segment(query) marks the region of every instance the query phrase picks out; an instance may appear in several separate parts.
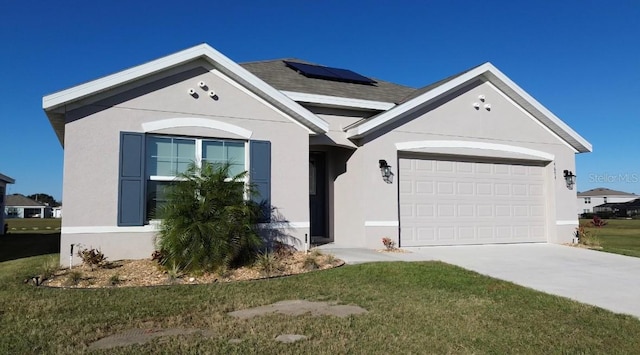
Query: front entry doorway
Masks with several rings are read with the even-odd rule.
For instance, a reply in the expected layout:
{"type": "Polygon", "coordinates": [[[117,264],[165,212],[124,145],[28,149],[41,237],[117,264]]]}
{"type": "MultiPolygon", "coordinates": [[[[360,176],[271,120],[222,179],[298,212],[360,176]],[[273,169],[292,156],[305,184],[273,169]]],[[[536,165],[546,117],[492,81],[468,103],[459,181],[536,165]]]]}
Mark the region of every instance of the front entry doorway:
{"type": "Polygon", "coordinates": [[[314,238],[328,238],[327,227],[328,223],[327,218],[327,191],[326,156],[326,152],[310,152],[309,161],[309,177],[310,223],[310,230],[312,242],[314,238]]]}

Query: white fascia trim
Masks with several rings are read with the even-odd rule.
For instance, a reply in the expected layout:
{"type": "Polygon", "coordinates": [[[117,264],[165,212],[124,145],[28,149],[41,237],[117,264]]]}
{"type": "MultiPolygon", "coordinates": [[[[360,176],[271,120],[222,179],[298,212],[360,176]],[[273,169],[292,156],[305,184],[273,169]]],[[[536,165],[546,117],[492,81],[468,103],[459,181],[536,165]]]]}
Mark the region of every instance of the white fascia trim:
{"type": "Polygon", "coordinates": [[[297,102],[303,102],[350,108],[374,110],[386,111],[396,106],[394,103],[385,102],[341,97],[305,93],[299,92],[281,91],[284,95],[297,102]]]}
{"type": "Polygon", "coordinates": [[[310,222],[274,222],[272,223],[262,223],[258,224],[259,228],[264,229],[289,229],[306,228],[310,228],[310,222]]]}
{"type": "Polygon", "coordinates": [[[437,140],[433,141],[413,141],[396,143],[395,145],[398,151],[409,151],[413,149],[432,148],[466,148],[499,151],[529,155],[543,159],[547,161],[553,161],[556,157],[552,154],[527,148],[515,146],[491,143],[484,142],[470,141],[444,140],[437,140]]]}
{"type": "Polygon", "coordinates": [[[93,234],[116,233],[141,233],[158,232],[158,225],[154,223],[150,223],[152,224],[141,226],[128,227],[108,226],[93,226],[71,227],[62,227],[61,232],[63,234],[93,234]]]}
{"type": "MultiPolygon", "coordinates": [[[[382,127],[397,117],[414,109],[478,77],[484,75],[488,81],[495,80],[501,81],[515,93],[521,97],[555,124],[562,130],[574,139],[588,151],[592,149],[591,144],[578,134],[562,121],[528,94],[490,63],[484,64],[409,101],[395,107],[362,124],[347,131],[347,138],[360,138],[369,132],[377,128],[382,127]]],[[[578,147],[574,147],[575,150],[582,151],[578,147]]]]}
{"type": "Polygon", "coordinates": [[[216,129],[237,135],[247,139],[250,139],[252,135],[252,131],[227,123],[210,119],[191,117],[182,117],[178,118],[174,118],[154,121],[141,124],[143,132],[150,132],[169,128],[188,127],[196,127],[216,129]]]}
{"type": "Polygon", "coordinates": [[[575,220],[557,220],[556,223],[556,225],[579,225],[579,221],[575,220]]]}
{"type": "Polygon", "coordinates": [[[140,78],[154,74],[162,70],[177,66],[195,58],[202,56],[206,45],[203,44],[151,61],[147,63],[94,80],[43,97],[43,109],[48,111],[72,101],[121,85],[140,78]]]}
{"type": "Polygon", "coordinates": [[[365,227],[397,227],[399,226],[399,222],[397,221],[365,221],[364,223],[365,227]]]}
{"type": "MultiPolygon", "coordinates": [[[[521,97],[528,103],[545,116],[562,130],[584,147],[588,152],[592,152],[592,145],[586,140],[550,111],[511,80],[504,74],[490,63],[485,63],[489,69],[485,70],[494,76],[521,97]]],[[[575,150],[584,151],[579,149],[575,150]]]]}
{"type": "Polygon", "coordinates": [[[54,93],[43,97],[42,105],[45,111],[49,111],[73,101],[116,87],[182,64],[189,61],[199,58],[205,59],[217,66],[233,78],[238,79],[270,97],[303,121],[309,128],[318,133],[326,133],[329,129],[329,124],[301,106],[230,59],[206,44],[201,44],[184,50],[126,70],[54,93]]]}

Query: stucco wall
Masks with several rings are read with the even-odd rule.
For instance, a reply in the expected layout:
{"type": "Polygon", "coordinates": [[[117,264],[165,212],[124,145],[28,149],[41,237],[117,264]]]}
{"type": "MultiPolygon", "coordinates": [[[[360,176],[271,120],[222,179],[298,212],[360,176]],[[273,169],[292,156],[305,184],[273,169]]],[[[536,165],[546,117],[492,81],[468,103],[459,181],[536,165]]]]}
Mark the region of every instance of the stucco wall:
{"type": "MultiPolygon", "coordinates": [[[[437,104],[415,112],[399,122],[379,130],[367,136],[359,142],[361,146],[350,158],[348,164],[349,172],[345,178],[336,181],[336,189],[345,192],[344,203],[335,206],[336,214],[352,215],[352,211],[362,211],[363,220],[358,218],[360,212],[353,215],[359,220],[349,223],[355,232],[364,229],[364,245],[378,248],[382,246],[380,240],[384,235],[398,240],[398,227],[392,224],[398,221],[398,196],[397,179],[398,151],[395,144],[401,142],[446,140],[467,141],[501,144],[532,149],[554,155],[555,159],[546,165],[545,176],[547,201],[548,241],[558,243],[570,241],[577,223],[575,212],[576,191],[567,189],[561,173],[565,169],[575,171],[575,151],[518,107],[489,83],[477,83],[464,90],[451,95],[437,104]],[[378,166],[379,159],[385,159],[392,166],[395,176],[393,184],[383,183],[378,166]],[[475,109],[472,105],[482,93],[486,97],[485,102],[491,104],[491,110],[475,109]]],[[[336,235],[336,243],[351,244],[350,235],[336,235]]],[[[476,150],[473,155],[494,154],[476,150]]],[[[459,154],[460,150],[450,150],[449,154],[459,154]]]]}
{"type": "MultiPolygon", "coordinates": [[[[308,130],[295,122],[209,66],[185,66],[184,71],[173,69],[174,75],[167,77],[157,77],[143,86],[131,87],[126,91],[68,112],[66,116],[64,182],[65,217],[63,222],[61,251],[67,250],[70,243],[79,243],[102,249],[111,260],[134,253],[137,257],[148,256],[154,250],[151,241],[153,233],[120,233],[116,227],[119,151],[119,135],[121,131],[142,132],[144,123],[167,119],[202,118],[230,124],[252,132],[251,139],[271,141],[272,156],[271,179],[271,192],[272,204],[283,218],[302,228],[287,231],[294,236],[303,238],[308,226],[308,130]],[[217,99],[210,98],[205,91],[198,88],[198,81],[203,81],[217,94],[217,99]],[[187,93],[190,88],[195,88],[199,97],[195,98],[187,93]],[[126,236],[137,246],[133,252],[126,236]]],[[[163,128],[155,133],[218,138],[240,138],[233,134],[215,129],[198,127],[163,128]]],[[[63,264],[68,259],[65,255],[61,257],[63,264]]]]}

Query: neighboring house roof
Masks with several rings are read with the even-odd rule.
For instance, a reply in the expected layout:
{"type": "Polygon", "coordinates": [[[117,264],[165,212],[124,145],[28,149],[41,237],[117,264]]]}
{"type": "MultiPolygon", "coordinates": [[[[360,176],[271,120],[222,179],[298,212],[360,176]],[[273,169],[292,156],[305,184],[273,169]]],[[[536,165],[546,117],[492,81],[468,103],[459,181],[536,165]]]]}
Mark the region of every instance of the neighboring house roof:
{"type": "Polygon", "coordinates": [[[222,54],[206,44],[201,44],[187,49],[123,71],[64,90],[53,93],[43,97],[43,107],[62,145],[64,143],[64,121],[65,105],[81,100],[86,98],[153,75],[168,69],[176,67],[195,60],[202,59],[206,60],[226,75],[237,81],[304,125],[311,131],[317,133],[323,133],[328,131],[329,124],[288,97],[263,81],[222,54]]]}
{"type": "Polygon", "coordinates": [[[37,201],[35,201],[23,195],[19,194],[13,194],[7,196],[5,205],[8,207],[45,207],[46,205],[37,201]]]}
{"type": "Polygon", "coordinates": [[[11,184],[15,183],[15,180],[5,175],[1,174],[0,175],[0,181],[5,181],[3,182],[11,184]]]}
{"type": "Polygon", "coordinates": [[[312,78],[307,77],[286,66],[284,61],[296,62],[317,65],[303,60],[289,58],[255,62],[240,63],[240,65],[252,73],[277,89],[282,91],[300,93],[304,93],[354,99],[377,101],[396,104],[401,102],[407,96],[417,89],[373,78],[377,82],[370,85],[312,78]]]}
{"type": "Polygon", "coordinates": [[[612,208],[623,209],[640,208],[640,198],[629,201],[617,203],[606,203],[596,206],[593,207],[595,208],[612,208]]]}
{"type": "Polygon", "coordinates": [[[566,142],[578,152],[588,152],[592,151],[592,145],[527,93],[491,64],[487,62],[479,66],[441,81],[436,85],[431,85],[423,88],[424,93],[372,118],[364,120],[348,129],[346,134],[350,138],[360,138],[397,121],[416,110],[429,104],[477,80],[490,83],[505,94],[512,100],[566,142]]]}
{"type": "Polygon", "coordinates": [[[582,192],[578,192],[577,195],[579,197],[611,197],[615,196],[630,197],[637,196],[633,193],[629,193],[610,189],[606,188],[595,188],[590,190],[582,192]]]}

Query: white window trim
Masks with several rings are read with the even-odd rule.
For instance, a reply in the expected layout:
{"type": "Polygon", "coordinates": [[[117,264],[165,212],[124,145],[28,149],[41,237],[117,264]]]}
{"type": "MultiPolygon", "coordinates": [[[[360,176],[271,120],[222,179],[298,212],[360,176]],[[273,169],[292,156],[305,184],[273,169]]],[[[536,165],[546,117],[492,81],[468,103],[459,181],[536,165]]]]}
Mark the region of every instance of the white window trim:
{"type": "Polygon", "coordinates": [[[237,135],[246,139],[250,139],[253,133],[253,132],[238,126],[223,122],[207,118],[191,117],[176,117],[178,118],[173,118],[154,121],[143,123],[141,125],[143,132],[148,133],[164,129],[184,127],[198,127],[215,129],[237,135]]]}

